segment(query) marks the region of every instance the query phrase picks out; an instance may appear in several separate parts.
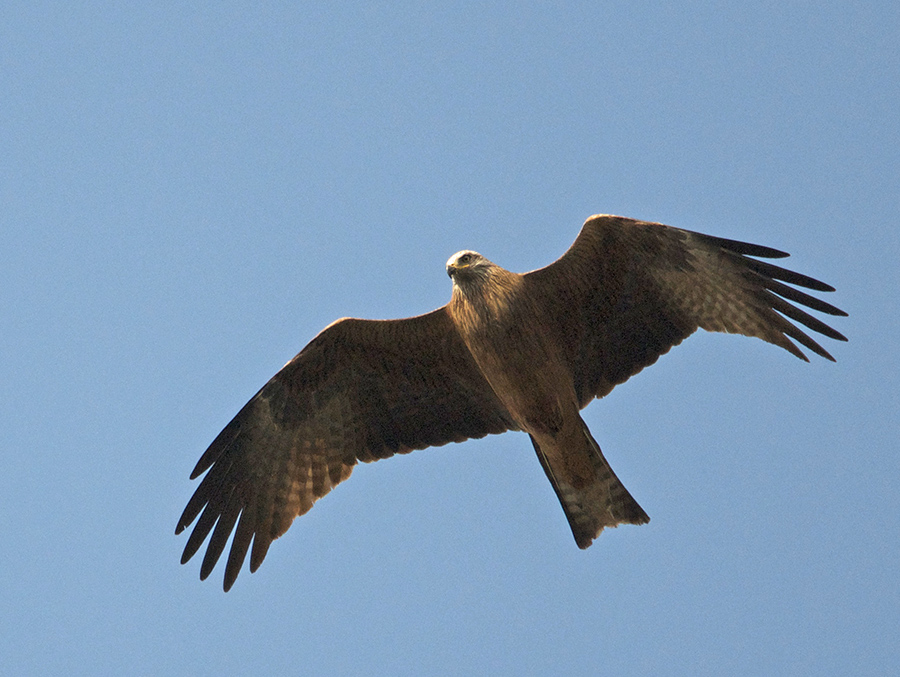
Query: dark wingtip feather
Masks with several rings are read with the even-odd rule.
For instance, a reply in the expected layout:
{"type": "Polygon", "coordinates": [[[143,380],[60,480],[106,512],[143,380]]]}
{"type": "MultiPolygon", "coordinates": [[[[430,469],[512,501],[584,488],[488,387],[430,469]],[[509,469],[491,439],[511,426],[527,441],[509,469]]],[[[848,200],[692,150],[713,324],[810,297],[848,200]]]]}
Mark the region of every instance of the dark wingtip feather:
{"type": "Polygon", "coordinates": [[[201,579],[205,579],[212,571],[222,554],[240,513],[240,503],[232,498],[222,511],[208,544],[201,566],[201,579]]]}
{"type": "Polygon", "coordinates": [[[770,294],[770,299],[772,307],[782,314],[829,338],[846,341],[847,339],[841,334],[820,320],[812,316],[781,298],[770,294]]]}
{"type": "Polygon", "coordinates": [[[834,292],[834,287],[809,276],[749,257],[785,258],[787,253],[761,246],[722,238],[706,236],[710,242],[724,249],[731,257],[757,276],[770,307],[782,315],[779,330],[784,336],[784,342],[777,342],[799,358],[808,362],[809,358],[789,339],[793,339],[816,354],[833,362],[835,358],[814,340],[786,318],[792,319],[829,338],[842,341],[848,340],[844,335],[789,302],[790,301],[833,316],[848,316],[846,312],[830,304],[787,285],[782,282],[822,292],[834,292]]]}
{"type": "Polygon", "coordinates": [[[196,551],[190,553],[186,547],[181,556],[180,562],[183,566],[185,564],[192,558],[196,551]]]}
{"type": "MultiPolygon", "coordinates": [[[[803,287],[823,292],[835,292],[834,287],[811,277],[782,268],[766,262],[745,258],[744,263],[752,269],[764,275],[803,287]]],[[[695,233],[709,242],[725,250],[743,257],[749,256],[761,258],[786,258],[791,255],[786,252],[765,246],[734,240],[695,233]]]]}
{"type": "Polygon", "coordinates": [[[695,233],[705,239],[710,243],[737,254],[765,258],[786,258],[790,256],[789,253],[769,247],[725,238],[695,233]]]}
{"type": "Polygon", "coordinates": [[[257,531],[256,535],[254,538],[251,552],[250,567],[250,572],[253,573],[260,567],[266,556],[270,545],[272,541],[271,538],[261,537],[261,532],[257,531]]]}
{"type": "Polygon", "coordinates": [[[810,295],[781,283],[773,279],[769,279],[764,277],[766,288],[787,300],[796,302],[823,313],[835,316],[847,316],[846,312],[830,304],[810,295]]]}
{"type": "Polygon", "coordinates": [[[213,510],[207,505],[190,535],[184,549],[181,562],[183,564],[190,560],[199,550],[203,542],[215,524],[218,516],[215,510],[213,510]]]}
{"type": "Polygon", "coordinates": [[[197,498],[197,493],[195,492],[182,514],[176,526],[175,533],[177,535],[182,533],[196,518],[200,511],[205,506],[205,500],[197,498]]]}
{"type": "Polygon", "coordinates": [[[781,280],[787,283],[822,292],[835,292],[834,287],[809,276],[777,266],[766,262],[745,258],[743,261],[747,267],[764,276],[777,280],[781,280]]]}
{"type": "Polygon", "coordinates": [[[788,350],[791,354],[805,362],[809,363],[809,359],[790,339],[785,336],[781,336],[781,341],[775,341],[773,342],[788,350]]]}
{"type": "Polygon", "coordinates": [[[180,562],[182,565],[187,563],[196,553],[199,549],[200,544],[202,544],[202,540],[196,545],[192,545],[189,540],[189,544],[184,548],[180,562]]]}
{"type": "MultiPolygon", "coordinates": [[[[782,316],[780,329],[785,335],[795,340],[808,349],[820,356],[834,362],[835,360],[829,353],[812,338],[782,316]]],[[[773,304],[774,309],[793,319],[796,319],[804,324],[808,324],[803,320],[793,317],[797,314],[806,314],[778,298],[777,300],[787,308],[790,312],[778,306],[778,304],[773,304]]],[[[790,351],[802,355],[803,359],[808,362],[808,358],[795,346],[791,344],[794,348],[790,351]]]]}
{"type": "Polygon", "coordinates": [[[241,425],[237,422],[240,415],[246,408],[254,403],[254,397],[241,411],[217,436],[201,456],[194,468],[190,476],[191,480],[195,479],[208,470],[215,462],[221,458],[230,447],[241,431],[241,425]]]}
{"type": "Polygon", "coordinates": [[[232,587],[239,574],[254,535],[255,523],[255,505],[242,511],[232,543],[226,564],[223,586],[226,593],[232,587]]]}

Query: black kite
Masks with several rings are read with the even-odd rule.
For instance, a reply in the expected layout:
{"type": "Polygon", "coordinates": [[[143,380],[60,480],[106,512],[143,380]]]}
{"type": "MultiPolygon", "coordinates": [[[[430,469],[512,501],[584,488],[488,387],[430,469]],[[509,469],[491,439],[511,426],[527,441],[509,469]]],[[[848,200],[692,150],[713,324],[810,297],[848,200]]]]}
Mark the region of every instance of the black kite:
{"type": "Polygon", "coordinates": [[[186,545],[181,562],[189,561],[212,531],[201,567],[201,579],[207,578],[235,529],[225,571],[224,589],[232,587],[252,542],[250,571],[259,568],[272,541],[285,533],[293,521],[350,474],[357,461],[370,462],[396,454],[511,430],[527,431],[542,466],[561,503],[578,546],[586,549],[606,526],[647,523],[648,516],[617,478],[578,412],[594,398],[604,396],[700,328],[759,337],[807,360],[792,340],[832,361],[831,355],[789,320],[836,340],[846,338],[789,301],[838,317],[847,313],[786,284],[827,292],[832,286],[756,259],[789,256],[778,250],[622,217],[602,215],[589,218],[572,247],[555,263],[524,275],[506,271],[471,250],[455,254],[446,265],[454,286],[449,304],[425,315],[396,320],[341,319],[328,326],[262,388],[216,438],[197,463],[191,479],[207,472],[177,523],[178,534],[200,516],[186,545]]]}

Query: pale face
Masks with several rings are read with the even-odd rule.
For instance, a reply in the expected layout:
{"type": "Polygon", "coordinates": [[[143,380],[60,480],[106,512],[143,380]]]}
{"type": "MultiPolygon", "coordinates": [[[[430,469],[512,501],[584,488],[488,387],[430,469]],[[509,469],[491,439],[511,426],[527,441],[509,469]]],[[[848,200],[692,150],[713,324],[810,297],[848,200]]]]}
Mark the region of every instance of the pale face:
{"type": "Polygon", "coordinates": [[[447,261],[446,268],[448,275],[452,278],[459,274],[465,274],[478,271],[482,271],[491,263],[479,253],[469,250],[463,250],[455,254],[447,261]]]}

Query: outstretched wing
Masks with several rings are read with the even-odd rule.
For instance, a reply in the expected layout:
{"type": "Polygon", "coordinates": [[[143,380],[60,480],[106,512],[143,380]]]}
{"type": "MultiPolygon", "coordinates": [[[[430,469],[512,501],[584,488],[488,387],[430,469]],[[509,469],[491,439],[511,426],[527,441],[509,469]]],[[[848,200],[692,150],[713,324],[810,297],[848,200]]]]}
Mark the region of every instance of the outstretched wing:
{"type": "Polygon", "coordinates": [[[835,289],[814,279],[750,257],[781,258],[789,255],[774,249],[622,217],[602,215],[589,218],[575,242],[557,262],[524,276],[529,291],[540,302],[548,316],[548,331],[555,331],[571,367],[577,395],[582,408],[595,397],[602,397],[701,327],[709,331],[737,333],[757,337],[782,347],[803,360],[808,359],[792,340],[832,361],[832,356],[789,319],[832,339],[847,341],[841,334],[790,302],[827,314],[842,316],[846,313],[787,284],[824,292],[835,289]]]}
{"type": "Polygon", "coordinates": [[[236,578],[252,541],[250,571],[258,569],[272,541],[287,530],[295,517],[308,511],[316,500],[347,478],[358,460],[368,462],[417,449],[499,433],[515,426],[470,357],[445,307],[424,315],[400,320],[374,321],[346,319],[331,324],[267,383],[239,412],[201,457],[191,476],[205,475],[177,524],[178,534],[200,516],[186,545],[181,562],[189,561],[212,530],[201,568],[201,580],[209,575],[237,524],[225,571],[224,590],[228,590],[236,578]]]}

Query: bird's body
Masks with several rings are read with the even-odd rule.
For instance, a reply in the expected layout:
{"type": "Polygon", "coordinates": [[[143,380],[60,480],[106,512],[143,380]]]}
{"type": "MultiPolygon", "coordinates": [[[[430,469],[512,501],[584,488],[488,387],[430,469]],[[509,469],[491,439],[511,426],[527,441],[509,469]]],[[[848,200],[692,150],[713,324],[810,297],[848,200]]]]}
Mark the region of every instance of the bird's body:
{"type": "Polygon", "coordinates": [[[556,431],[561,427],[562,406],[575,404],[574,391],[564,394],[559,391],[571,388],[561,366],[561,357],[542,335],[527,329],[540,319],[541,312],[524,292],[524,278],[505,270],[474,253],[463,252],[462,255],[479,257],[470,266],[482,267],[483,273],[467,270],[452,264],[459,254],[447,264],[454,281],[453,293],[448,309],[456,325],[467,327],[462,338],[480,370],[511,416],[524,431],[556,431]]]}
{"type": "Polygon", "coordinates": [[[835,340],[845,337],[788,301],[836,316],[846,313],[787,284],[833,292],[827,284],[750,257],[775,258],[788,256],[777,250],[621,217],[599,216],[589,218],[572,247],[555,263],[525,275],[507,271],[471,250],[457,253],[446,264],[454,286],[449,304],[428,314],[399,320],[340,320],[328,326],[252,398],[203,454],[191,477],[207,472],[178,522],[177,534],[197,519],[181,560],[188,561],[212,532],[201,568],[201,578],[208,576],[234,530],[225,576],[225,590],[231,587],[249,550],[251,572],[261,564],[271,543],[318,499],[349,476],[356,463],[508,430],[525,431],[561,503],[578,546],[585,549],[604,528],[624,523],[642,524],[650,519],[615,475],[580,415],[580,410],[650,364],[698,328],[756,336],[807,359],[791,339],[827,359],[834,358],[786,317],[835,340]]]}
{"type": "Polygon", "coordinates": [[[507,271],[474,252],[466,251],[454,255],[446,265],[454,283],[452,296],[448,309],[458,325],[467,326],[464,341],[479,368],[519,429],[528,433],[540,461],[565,511],[579,547],[586,548],[603,528],[625,522],[639,524],[650,519],[617,478],[590,434],[582,418],[572,379],[558,345],[545,335],[528,329],[544,321],[547,313],[527,291],[527,277],[507,271]]]}

